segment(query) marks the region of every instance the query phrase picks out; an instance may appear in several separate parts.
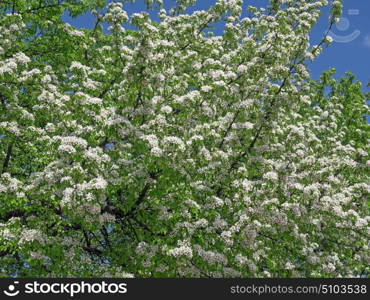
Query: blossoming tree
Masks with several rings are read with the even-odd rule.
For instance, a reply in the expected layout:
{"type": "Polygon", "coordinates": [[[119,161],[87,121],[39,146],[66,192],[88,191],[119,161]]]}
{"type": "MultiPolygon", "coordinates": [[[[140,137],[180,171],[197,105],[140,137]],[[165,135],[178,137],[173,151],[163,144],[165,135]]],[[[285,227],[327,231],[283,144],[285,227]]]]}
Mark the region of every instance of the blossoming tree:
{"type": "Polygon", "coordinates": [[[196,0],[178,0],[171,10],[166,10],[160,1],[147,1],[148,7],[158,11],[159,21],[154,21],[146,11],[128,16],[123,1],[85,0],[7,0],[0,3],[0,276],[85,277],[311,277],[369,276],[369,128],[364,118],[368,110],[360,84],[349,74],[339,81],[333,78],[334,69],[324,72],[319,80],[313,82],[306,67],[331,41],[326,35],[318,45],[310,46],[308,34],[318,19],[321,7],[331,5],[330,29],[341,13],[341,1],[311,0],[272,0],[265,9],[249,6],[247,17],[242,16],[242,0],[218,0],[208,9],[187,14],[186,7],[196,4],[196,0]],[[62,16],[67,10],[73,17],[90,11],[93,16],[91,29],[76,29],[63,21],[62,16]],[[223,35],[214,35],[210,27],[217,22],[224,22],[223,35]],[[135,26],[136,30],[127,30],[127,22],[135,26]]]}

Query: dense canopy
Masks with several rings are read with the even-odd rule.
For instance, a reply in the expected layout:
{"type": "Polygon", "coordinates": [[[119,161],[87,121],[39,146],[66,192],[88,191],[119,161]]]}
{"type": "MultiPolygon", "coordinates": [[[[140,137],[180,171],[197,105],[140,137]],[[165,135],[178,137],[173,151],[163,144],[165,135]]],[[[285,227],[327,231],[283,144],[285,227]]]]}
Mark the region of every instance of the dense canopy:
{"type": "Polygon", "coordinates": [[[307,66],[332,40],[325,35],[319,45],[309,45],[309,32],[320,17],[320,8],[331,5],[328,31],[341,14],[341,1],[311,0],[272,0],[267,8],[248,7],[248,14],[243,13],[241,0],[218,0],[207,10],[189,12],[185,9],[196,0],[177,0],[170,10],[159,1],[147,1],[148,10],[159,14],[145,12],[128,14],[122,1],[82,0],[5,0],[0,5],[0,276],[43,277],[318,277],[369,276],[369,190],[369,127],[364,117],[368,110],[361,84],[350,74],[339,80],[333,79],[334,69],[324,72],[319,81],[312,80],[307,66]],[[76,16],[90,12],[91,29],[76,29],[63,20],[64,13],[76,16]],[[224,27],[222,35],[213,34],[211,26],[218,23],[224,27]]]}

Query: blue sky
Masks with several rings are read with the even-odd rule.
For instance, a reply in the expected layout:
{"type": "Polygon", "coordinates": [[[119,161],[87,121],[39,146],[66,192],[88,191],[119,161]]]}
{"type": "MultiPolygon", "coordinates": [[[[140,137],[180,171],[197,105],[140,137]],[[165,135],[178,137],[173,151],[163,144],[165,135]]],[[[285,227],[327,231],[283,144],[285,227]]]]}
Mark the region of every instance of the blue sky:
{"type": "MultiPolygon", "coordinates": [[[[363,84],[364,89],[369,90],[365,88],[370,79],[370,0],[344,0],[344,7],[341,21],[333,27],[332,34],[334,41],[332,45],[323,52],[321,56],[314,61],[311,68],[314,79],[318,77],[322,70],[326,70],[331,67],[335,67],[339,76],[341,76],[348,71],[352,72],[363,84]]],[[[326,11],[312,33],[312,42],[317,42],[324,29],[328,19],[328,12],[326,11]]]]}
{"type": "MultiPolygon", "coordinates": [[[[337,69],[337,77],[343,76],[345,72],[349,71],[356,75],[356,78],[361,81],[364,90],[369,90],[365,87],[370,80],[370,0],[344,0],[344,4],[343,15],[339,23],[334,26],[331,33],[335,41],[316,60],[309,65],[313,78],[317,79],[323,70],[328,70],[331,66],[337,69]]],[[[321,39],[328,26],[329,10],[325,9],[318,23],[311,33],[311,45],[317,44],[321,39]]],[[[91,28],[92,20],[91,15],[86,14],[75,19],[65,16],[65,21],[78,28],[82,27],[91,28]]],[[[138,0],[135,4],[126,3],[125,8],[129,15],[135,12],[147,10],[143,0],[138,0]]],[[[216,0],[200,0],[198,4],[188,11],[208,8],[216,0]]],[[[266,5],[267,0],[249,0],[245,1],[245,6],[252,5],[261,7],[266,5]]],[[[170,6],[175,2],[172,0],[163,0],[166,7],[170,6]]],[[[215,29],[219,34],[223,31],[220,27],[215,29]]]]}

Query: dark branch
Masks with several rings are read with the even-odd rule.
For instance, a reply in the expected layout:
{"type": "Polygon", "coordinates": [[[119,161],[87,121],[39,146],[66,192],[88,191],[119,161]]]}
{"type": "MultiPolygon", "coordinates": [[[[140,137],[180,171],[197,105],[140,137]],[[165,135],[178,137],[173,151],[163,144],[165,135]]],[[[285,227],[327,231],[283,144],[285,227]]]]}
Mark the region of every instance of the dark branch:
{"type": "Polygon", "coordinates": [[[5,159],[3,163],[2,170],[2,175],[5,172],[9,165],[10,160],[12,153],[13,147],[13,143],[10,143],[8,147],[5,159]]]}

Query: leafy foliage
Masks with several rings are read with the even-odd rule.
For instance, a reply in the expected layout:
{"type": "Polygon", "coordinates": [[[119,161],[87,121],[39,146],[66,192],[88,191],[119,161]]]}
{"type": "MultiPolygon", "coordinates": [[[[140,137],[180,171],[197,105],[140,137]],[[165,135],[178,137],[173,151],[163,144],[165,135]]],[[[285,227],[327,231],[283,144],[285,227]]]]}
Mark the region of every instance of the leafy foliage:
{"type": "MultiPolygon", "coordinates": [[[[8,0],[0,3],[0,276],[41,277],[314,277],[369,276],[369,128],[364,116],[368,111],[366,96],[352,74],[336,81],[333,68],[313,82],[306,67],[331,41],[325,36],[319,45],[309,46],[308,34],[318,19],[323,6],[329,5],[326,0],[273,0],[266,10],[250,6],[248,17],[241,17],[243,0],[219,0],[207,10],[188,14],[186,9],[197,1],[178,1],[168,12],[160,1],[147,1],[148,8],[159,9],[160,22],[154,22],[146,11],[128,16],[121,1],[106,3],[100,0],[35,1],[8,0]],[[78,30],[61,20],[66,11],[74,17],[90,11],[93,16],[91,29],[78,30]],[[215,36],[210,29],[212,24],[225,21],[225,28],[222,36],[215,36]],[[134,25],[138,30],[124,28],[127,23],[134,25]],[[104,22],[110,26],[108,34],[103,28],[104,22]]],[[[329,29],[340,15],[341,1],[333,1],[329,29]]]]}

